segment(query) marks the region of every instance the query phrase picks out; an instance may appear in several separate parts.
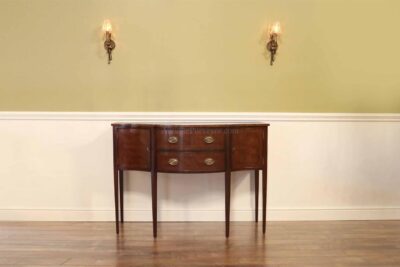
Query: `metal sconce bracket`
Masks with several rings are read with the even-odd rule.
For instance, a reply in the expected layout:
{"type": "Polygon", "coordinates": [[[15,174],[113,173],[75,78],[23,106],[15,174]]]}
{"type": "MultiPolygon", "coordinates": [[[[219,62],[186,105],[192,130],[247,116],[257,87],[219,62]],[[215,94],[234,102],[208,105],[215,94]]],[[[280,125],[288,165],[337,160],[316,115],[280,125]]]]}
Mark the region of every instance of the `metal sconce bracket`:
{"type": "Polygon", "coordinates": [[[110,64],[112,60],[112,52],[114,48],[115,50],[116,45],[114,41],[111,38],[111,32],[106,32],[106,39],[104,43],[104,48],[106,49],[108,56],[108,64],[110,64]]]}
{"type": "Polygon", "coordinates": [[[270,61],[270,65],[272,66],[275,60],[276,53],[278,49],[278,43],[277,41],[278,35],[274,33],[273,33],[271,34],[270,35],[270,40],[267,44],[267,49],[270,53],[271,54],[270,61]]]}

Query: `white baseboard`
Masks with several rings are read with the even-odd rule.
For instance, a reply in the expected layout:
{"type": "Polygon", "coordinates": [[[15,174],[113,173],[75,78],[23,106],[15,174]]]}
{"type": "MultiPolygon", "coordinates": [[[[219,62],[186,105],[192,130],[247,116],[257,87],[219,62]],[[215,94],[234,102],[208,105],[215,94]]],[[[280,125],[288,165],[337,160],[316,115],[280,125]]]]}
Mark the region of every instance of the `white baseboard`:
{"type": "MultiPolygon", "coordinates": [[[[394,207],[392,208],[369,208],[347,209],[269,209],[267,213],[267,221],[301,221],[336,220],[400,220],[400,207],[394,207]]],[[[74,210],[28,209],[0,209],[0,221],[114,221],[115,215],[114,210],[74,210]]],[[[159,221],[224,221],[225,210],[163,210],[159,212],[159,221]]],[[[150,222],[152,217],[152,210],[125,210],[125,221],[141,221],[150,222]]],[[[254,210],[231,210],[231,221],[254,221],[254,210]]],[[[262,209],[259,212],[259,221],[262,217],[262,209]]]]}

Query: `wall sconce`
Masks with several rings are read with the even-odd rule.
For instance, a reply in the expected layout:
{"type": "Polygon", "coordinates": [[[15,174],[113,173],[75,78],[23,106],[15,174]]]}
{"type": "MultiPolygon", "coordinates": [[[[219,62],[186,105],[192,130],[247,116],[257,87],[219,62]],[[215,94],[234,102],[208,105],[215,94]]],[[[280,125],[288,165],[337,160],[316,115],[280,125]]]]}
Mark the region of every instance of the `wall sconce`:
{"type": "Polygon", "coordinates": [[[269,42],[268,42],[266,47],[267,49],[270,53],[270,65],[272,66],[275,60],[276,53],[278,49],[278,38],[281,33],[281,26],[279,22],[275,22],[269,29],[269,42]]]}
{"type": "Polygon", "coordinates": [[[112,60],[112,52],[113,50],[116,46],[115,42],[112,39],[112,26],[110,20],[105,20],[103,23],[103,30],[105,33],[105,37],[104,48],[106,49],[108,56],[108,64],[110,64],[112,60]]]}

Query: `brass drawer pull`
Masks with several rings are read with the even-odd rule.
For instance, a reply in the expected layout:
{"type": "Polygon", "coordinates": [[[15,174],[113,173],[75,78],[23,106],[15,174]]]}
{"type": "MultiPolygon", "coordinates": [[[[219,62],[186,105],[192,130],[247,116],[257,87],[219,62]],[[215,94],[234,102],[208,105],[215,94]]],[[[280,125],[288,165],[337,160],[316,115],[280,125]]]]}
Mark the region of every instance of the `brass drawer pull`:
{"type": "Polygon", "coordinates": [[[213,165],[215,162],[215,160],[211,158],[206,158],[204,161],[205,164],[209,166],[213,165]]]}
{"type": "Polygon", "coordinates": [[[174,144],[178,142],[178,137],[174,136],[170,136],[168,139],[168,141],[170,144],[174,144]]]}
{"type": "Polygon", "coordinates": [[[179,162],[177,158],[170,158],[168,162],[170,164],[168,165],[174,166],[178,165],[179,162]]]}
{"type": "Polygon", "coordinates": [[[211,136],[208,136],[204,137],[204,142],[208,144],[210,144],[214,142],[216,140],[211,136]]]}

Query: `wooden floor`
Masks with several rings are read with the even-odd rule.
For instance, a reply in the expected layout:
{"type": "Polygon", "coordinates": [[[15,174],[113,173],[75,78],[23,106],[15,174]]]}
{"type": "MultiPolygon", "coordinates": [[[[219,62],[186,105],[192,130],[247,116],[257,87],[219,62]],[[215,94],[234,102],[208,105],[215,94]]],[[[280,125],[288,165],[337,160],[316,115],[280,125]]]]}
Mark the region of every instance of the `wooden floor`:
{"type": "Polygon", "coordinates": [[[206,266],[314,266],[322,267],[333,266],[400,266],[400,221],[350,221],[346,222],[269,222],[265,239],[261,232],[261,225],[250,222],[232,222],[231,236],[228,240],[224,236],[224,223],[159,223],[159,236],[156,241],[152,237],[152,228],[150,223],[125,223],[121,235],[116,237],[114,223],[52,222],[21,222],[17,223],[0,222],[0,267],[9,266],[100,266],[183,266],[187,267],[206,266]]]}

